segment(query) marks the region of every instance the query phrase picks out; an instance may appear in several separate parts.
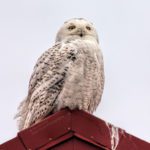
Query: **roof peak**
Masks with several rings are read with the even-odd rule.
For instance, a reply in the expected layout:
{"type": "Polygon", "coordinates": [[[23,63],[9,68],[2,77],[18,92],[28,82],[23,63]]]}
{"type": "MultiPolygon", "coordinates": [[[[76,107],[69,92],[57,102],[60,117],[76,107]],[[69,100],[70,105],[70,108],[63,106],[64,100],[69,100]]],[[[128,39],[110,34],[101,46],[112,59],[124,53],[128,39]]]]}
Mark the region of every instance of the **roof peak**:
{"type": "Polygon", "coordinates": [[[17,137],[1,145],[0,149],[8,150],[16,149],[14,150],[19,150],[32,149],[30,150],[38,149],[42,150],[54,147],[61,147],[60,149],[63,150],[62,147],[69,146],[75,142],[79,150],[79,146],[86,147],[83,149],[91,149],[95,150],[100,149],[109,150],[113,148],[124,150],[128,149],[129,150],[137,149],[142,150],[140,149],[149,150],[150,148],[150,144],[147,143],[135,137],[130,135],[123,130],[112,125],[107,123],[104,121],[88,113],[81,110],[74,110],[72,111],[68,109],[64,109],[60,111],[50,116],[49,116],[39,123],[33,126],[18,133],[17,137]]]}

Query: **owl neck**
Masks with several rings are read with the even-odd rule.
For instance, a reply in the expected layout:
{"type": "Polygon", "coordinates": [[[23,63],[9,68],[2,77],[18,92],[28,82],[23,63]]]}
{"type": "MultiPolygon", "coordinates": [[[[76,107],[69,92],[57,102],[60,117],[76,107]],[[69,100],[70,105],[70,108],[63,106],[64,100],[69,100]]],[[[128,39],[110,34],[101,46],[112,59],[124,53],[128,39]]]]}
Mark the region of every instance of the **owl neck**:
{"type": "Polygon", "coordinates": [[[78,41],[85,43],[89,43],[98,45],[99,44],[97,40],[94,38],[90,36],[86,36],[81,38],[77,36],[77,37],[72,36],[74,37],[71,36],[66,38],[65,38],[62,40],[56,40],[56,42],[60,42],[67,43],[78,41]]]}
{"type": "Polygon", "coordinates": [[[56,41],[54,42],[65,42],[66,43],[71,42],[77,40],[86,41],[84,42],[89,41],[90,41],[94,43],[94,42],[98,44],[99,44],[99,42],[98,38],[96,38],[92,36],[88,35],[81,37],[77,35],[73,35],[73,37],[71,34],[70,36],[64,37],[58,36],[56,37],[56,41]]]}

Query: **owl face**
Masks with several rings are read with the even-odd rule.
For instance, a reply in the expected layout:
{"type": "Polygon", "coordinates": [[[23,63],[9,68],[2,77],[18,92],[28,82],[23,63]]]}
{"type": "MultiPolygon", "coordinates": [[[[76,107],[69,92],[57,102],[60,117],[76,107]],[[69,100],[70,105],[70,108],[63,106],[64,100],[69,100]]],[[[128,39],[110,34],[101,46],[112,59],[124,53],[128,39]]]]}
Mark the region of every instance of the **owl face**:
{"type": "Polygon", "coordinates": [[[69,42],[69,40],[80,39],[86,40],[88,39],[92,40],[92,39],[98,42],[98,36],[96,30],[93,25],[93,24],[88,21],[84,19],[78,18],[80,19],[71,19],[68,21],[64,23],[64,24],[59,31],[56,38],[56,41],[68,40],[69,42]]]}

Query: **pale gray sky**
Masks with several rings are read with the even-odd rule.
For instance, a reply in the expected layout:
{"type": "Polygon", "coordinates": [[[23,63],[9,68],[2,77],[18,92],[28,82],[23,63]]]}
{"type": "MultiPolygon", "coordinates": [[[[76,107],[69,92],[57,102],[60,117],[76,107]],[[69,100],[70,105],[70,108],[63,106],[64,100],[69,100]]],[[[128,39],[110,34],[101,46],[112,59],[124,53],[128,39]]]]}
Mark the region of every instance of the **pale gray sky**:
{"type": "Polygon", "coordinates": [[[53,45],[56,32],[65,20],[76,17],[82,17],[87,19],[94,23],[99,33],[101,46],[104,55],[105,67],[105,74],[106,78],[105,89],[102,101],[95,114],[96,116],[124,129],[128,132],[147,141],[150,141],[150,60],[150,0],[81,0],[76,0],[74,1],[68,0],[0,0],[0,81],[0,143],[1,143],[14,137],[17,133],[16,122],[12,119],[20,102],[27,94],[28,82],[34,65],[38,57],[47,49],[53,45]]]}

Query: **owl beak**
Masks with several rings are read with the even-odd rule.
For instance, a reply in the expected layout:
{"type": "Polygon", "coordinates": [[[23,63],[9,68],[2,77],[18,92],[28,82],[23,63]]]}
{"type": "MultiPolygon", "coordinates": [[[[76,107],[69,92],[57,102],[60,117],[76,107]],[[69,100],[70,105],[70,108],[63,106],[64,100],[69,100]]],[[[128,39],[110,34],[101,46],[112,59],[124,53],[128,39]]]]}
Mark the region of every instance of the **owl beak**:
{"type": "Polygon", "coordinates": [[[79,28],[78,31],[79,36],[82,37],[85,35],[85,31],[82,30],[84,29],[79,28]]]}
{"type": "Polygon", "coordinates": [[[80,36],[81,37],[83,37],[83,33],[81,31],[80,36]]]}

